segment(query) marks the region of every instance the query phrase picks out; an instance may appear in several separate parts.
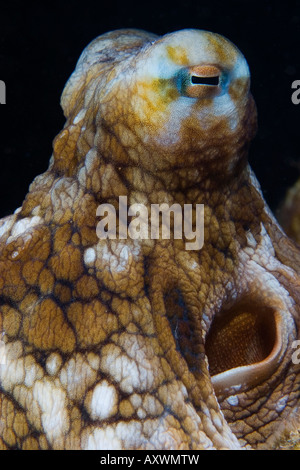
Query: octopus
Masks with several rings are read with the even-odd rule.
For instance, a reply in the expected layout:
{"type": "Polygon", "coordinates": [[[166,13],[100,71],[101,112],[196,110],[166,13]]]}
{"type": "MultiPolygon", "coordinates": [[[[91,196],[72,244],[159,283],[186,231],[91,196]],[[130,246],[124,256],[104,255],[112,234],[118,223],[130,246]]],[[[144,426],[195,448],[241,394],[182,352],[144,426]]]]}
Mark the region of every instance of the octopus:
{"type": "Polygon", "coordinates": [[[201,30],[187,29],[160,37],[144,31],[123,29],[106,33],[93,40],[83,52],[62,94],[61,103],[66,119],[65,126],[53,142],[53,151],[48,170],[34,180],[21,207],[0,221],[0,449],[111,449],[205,450],[210,449],[299,449],[300,409],[300,367],[299,363],[300,315],[300,253],[298,245],[286,235],[264,200],[260,187],[248,162],[249,146],[256,133],[256,107],[250,91],[250,72],[244,56],[231,42],[220,35],[201,30]],[[196,222],[196,204],[204,206],[204,244],[196,249],[186,249],[187,235],[151,238],[136,236],[97,237],[98,207],[107,203],[118,212],[120,196],[126,197],[129,205],[141,204],[149,210],[152,205],[189,205],[192,222],[196,222]]]}
{"type": "Polygon", "coordinates": [[[287,192],[286,196],[280,205],[277,211],[277,217],[281,225],[284,229],[287,235],[295,241],[300,246],[300,180],[299,177],[293,185],[287,192]]]}

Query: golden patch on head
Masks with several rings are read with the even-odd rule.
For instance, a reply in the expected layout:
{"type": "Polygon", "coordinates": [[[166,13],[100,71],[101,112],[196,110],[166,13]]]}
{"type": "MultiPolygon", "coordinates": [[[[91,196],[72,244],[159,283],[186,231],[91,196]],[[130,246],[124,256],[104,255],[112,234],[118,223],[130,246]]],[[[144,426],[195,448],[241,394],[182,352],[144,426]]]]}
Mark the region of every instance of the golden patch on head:
{"type": "Polygon", "coordinates": [[[178,89],[175,87],[173,81],[170,79],[165,79],[159,78],[161,79],[156,79],[152,81],[152,89],[160,98],[160,102],[167,104],[176,99],[180,96],[178,89]]]}
{"type": "Polygon", "coordinates": [[[168,58],[174,62],[175,64],[185,66],[189,65],[189,60],[186,51],[184,47],[174,47],[169,45],[166,49],[167,49],[168,58]]]}
{"type": "Polygon", "coordinates": [[[231,46],[229,51],[228,42],[225,38],[220,35],[211,33],[209,39],[211,49],[215,51],[216,56],[219,58],[220,63],[226,64],[226,67],[231,68],[234,64],[236,60],[238,54],[239,54],[234,45],[230,43],[231,46]]]}
{"type": "Polygon", "coordinates": [[[237,101],[241,95],[247,89],[248,85],[248,79],[244,77],[241,77],[236,79],[230,84],[228,89],[228,93],[230,97],[233,101],[237,101]]]}
{"type": "Polygon", "coordinates": [[[173,101],[177,99],[180,95],[178,90],[174,84],[172,79],[156,78],[151,80],[139,81],[136,88],[138,94],[140,99],[141,99],[140,103],[142,104],[142,115],[149,116],[149,123],[151,113],[164,113],[168,105],[173,101]]]}

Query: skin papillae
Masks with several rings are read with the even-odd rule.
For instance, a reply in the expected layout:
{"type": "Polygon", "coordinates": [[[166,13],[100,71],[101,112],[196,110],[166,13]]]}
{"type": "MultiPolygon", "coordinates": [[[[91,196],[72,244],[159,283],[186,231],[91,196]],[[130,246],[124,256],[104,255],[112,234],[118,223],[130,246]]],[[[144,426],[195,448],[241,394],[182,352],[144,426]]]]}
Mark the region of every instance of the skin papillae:
{"type": "Polygon", "coordinates": [[[281,205],[279,206],[277,216],[282,226],[287,234],[300,245],[300,179],[298,179],[294,185],[288,190],[286,196],[283,201],[281,205]]]}
{"type": "Polygon", "coordinates": [[[245,59],[234,45],[219,35],[199,30],[184,30],[161,37],[138,30],[120,30],[101,35],[85,49],[63,92],[61,103],[66,117],[65,127],[55,139],[49,169],[35,179],[21,208],[0,222],[0,333],[5,356],[0,367],[0,448],[5,449],[180,449],[298,448],[300,364],[293,360],[293,345],[299,337],[300,317],[300,251],[285,234],[266,205],[255,177],[247,162],[248,147],[256,132],[256,108],[249,90],[249,71],[245,59]],[[167,239],[97,238],[97,206],[106,202],[118,209],[119,196],[127,196],[129,204],[144,204],[150,210],[151,204],[192,204],[194,220],[196,204],[204,204],[204,246],[197,250],[186,250],[185,239],[167,239]]]}

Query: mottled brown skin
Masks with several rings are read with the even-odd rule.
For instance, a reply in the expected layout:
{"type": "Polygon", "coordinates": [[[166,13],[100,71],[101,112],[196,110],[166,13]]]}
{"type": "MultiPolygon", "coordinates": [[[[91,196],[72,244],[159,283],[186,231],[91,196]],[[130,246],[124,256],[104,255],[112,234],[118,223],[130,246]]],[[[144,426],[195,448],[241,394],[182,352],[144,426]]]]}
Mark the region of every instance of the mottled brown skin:
{"type": "Polygon", "coordinates": [[[300,253],[292,241],[287,238],[266,206],[258,185],[247,163],[248,148],[256,128],[256,114],[254,102],[249,92],[249,79],[246,63],[237,49],[225,39],[211,33],[187,30],[160,38],[141,31],[120,31],[109,33],[93,41],[83,54],[63,93],[62,104],[66,118],[66,125],[54,142],[54,150],[48,171],[35,179],[21,208],[0,222],[0,330],[5,347],[6,363],[0,366],[0,449],[117,449],[296,448],[299,428],[299,365],[292,363],[292,343],[299,337],[300,315],[300,253]],[[202,250],[187,251],[184,240],[109,240],[99,240],[96,233],[98,205],[105,202],[117,207],[120,194],[128,197],[128,204],[139,202],[149,207],[154,203],[205,204],[205,241],[202,250]],[[229,80],[214,87],[202,85],[180,87],[176,81],[181,72],[211,74],[216,70],[229,80]]]}
{"type": "Polygon", "coordinates": [[[300,242],[300,180],[298,179],[294,185],[288,190],[286,196],[283,201],[280,205],[278,209],[277,214],[279,220],[282,226],[289,237],[296,241],[299,246],[300,242]]]}

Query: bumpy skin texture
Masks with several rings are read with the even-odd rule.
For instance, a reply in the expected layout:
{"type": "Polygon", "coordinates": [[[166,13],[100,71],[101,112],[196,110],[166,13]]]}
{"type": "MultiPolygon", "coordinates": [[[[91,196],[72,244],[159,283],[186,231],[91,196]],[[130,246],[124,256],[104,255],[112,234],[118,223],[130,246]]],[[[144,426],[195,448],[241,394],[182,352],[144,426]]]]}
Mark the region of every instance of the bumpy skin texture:
{"type": "Polygon", "coordinates": [[[54,142],[54,150],[48,171],[35,179],[21,208],[0,222],[0,329],[5,347],[5,363],[0,366],[0,449],[132,449],[283,448],[296,446],[299,423],[299,365],[292,362],[293,342],[299,337],[300,309],[300,252],[283,232],[266,206],[256,180],[247,163],[247,151],[256,129],[256,110],[249,89],[249,73],[246,61],[236,47],[219,35],[197,30],[185,30],[159,38],[146,32],[123,30],[103,35],[91,43],[83,53],[63,93],[62,104],[66,118],[66,125],[54,142]],[[118,208],[119,195],[127,196],[128,204],[143,203],[150,211],[150,204],[205,204],[205,240],[202,250],[186,250],[185,240],[99,239],[96,234],[98,204],[106,202],[118,208]],[[205,84],[201,79],[217,75],[217,83],[205,84]]]}
{"type": "Polygon", "coordinates": [[[278,209],[277,214],[279,220],[286,233],[294,240],[300,245],[300,179],[298,179],[294,185],[288,190],[286,196],[278,209]]]}

